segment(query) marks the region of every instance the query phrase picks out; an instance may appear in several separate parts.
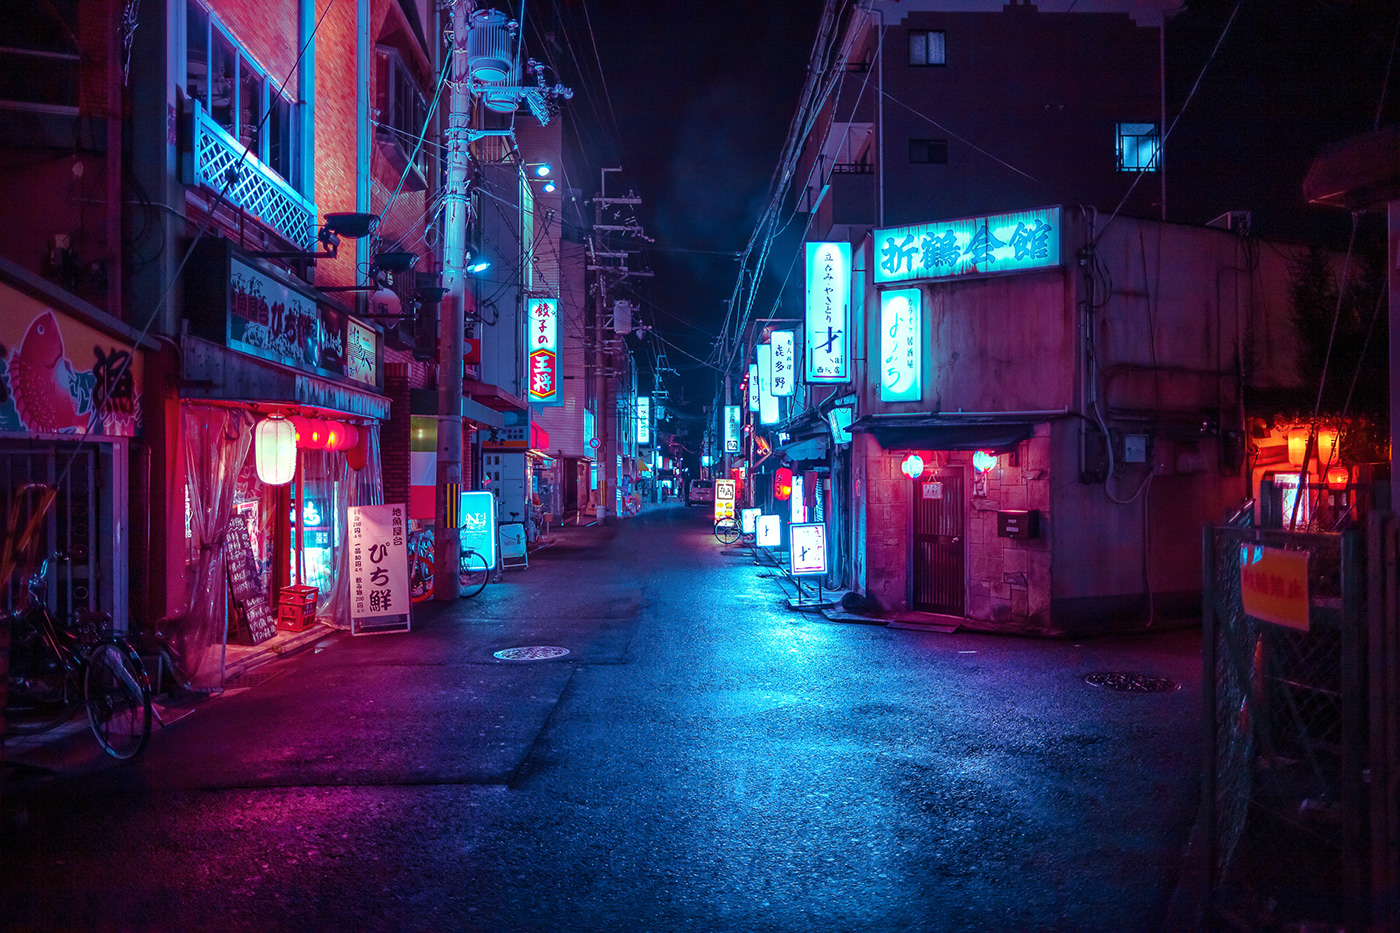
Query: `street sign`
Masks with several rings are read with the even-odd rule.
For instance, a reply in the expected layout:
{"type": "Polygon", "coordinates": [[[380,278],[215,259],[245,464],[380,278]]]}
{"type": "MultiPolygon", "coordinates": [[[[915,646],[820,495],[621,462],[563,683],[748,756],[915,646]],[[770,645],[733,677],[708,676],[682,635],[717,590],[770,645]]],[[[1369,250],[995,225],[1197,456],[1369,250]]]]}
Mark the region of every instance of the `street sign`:
{"type": "Polygon", "coordinates": [[[825,574],[827,569],[826,562],[825,527],[824,523],[799,523],[790,525],[790,571],[794,576],[805,575],[825,574]]]}

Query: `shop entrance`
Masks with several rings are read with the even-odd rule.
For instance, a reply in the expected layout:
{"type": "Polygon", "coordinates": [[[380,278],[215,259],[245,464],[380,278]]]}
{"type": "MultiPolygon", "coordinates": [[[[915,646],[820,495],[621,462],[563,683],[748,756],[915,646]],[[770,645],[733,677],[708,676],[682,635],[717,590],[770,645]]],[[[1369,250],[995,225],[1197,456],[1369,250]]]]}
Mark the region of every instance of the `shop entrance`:
{"type": "Polygon", "coordinates": [[[913,550],[912,585],[912,608],[922,611],[961,616],[965,608],[963,470],[956,465],[928,471],[913,482],[912,498],[913,508],[912,546],[913,550]]]}

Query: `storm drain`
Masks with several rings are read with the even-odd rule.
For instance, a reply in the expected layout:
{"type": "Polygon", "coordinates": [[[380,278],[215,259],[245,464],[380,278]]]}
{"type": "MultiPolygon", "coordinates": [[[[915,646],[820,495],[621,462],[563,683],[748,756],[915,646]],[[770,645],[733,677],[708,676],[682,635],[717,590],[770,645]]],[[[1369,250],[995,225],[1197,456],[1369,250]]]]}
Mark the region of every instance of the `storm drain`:
{"type": "Polygon", "coordinates": [[[494,653],[494,657],[504,660],[523,661],[553,659],[569,654],[568,649],[554,646],[530,646],[505,649],[494,653]]]}
{"type": "Polygon", "coordinates": [[[286,671],[280,670],[243,672],[226,681],[224,685],[225,690],[241,689],[259,686],[275,679],[283,675],[286,671]]]}
{"type": "Polygon", "coordinates": [[[1176,691],[1180,685],[1171,679],[1133,672],[1103,672],[1086,675],[1083,679],[1089,684],[1122,692],[1162,693],[1176,691]]]}

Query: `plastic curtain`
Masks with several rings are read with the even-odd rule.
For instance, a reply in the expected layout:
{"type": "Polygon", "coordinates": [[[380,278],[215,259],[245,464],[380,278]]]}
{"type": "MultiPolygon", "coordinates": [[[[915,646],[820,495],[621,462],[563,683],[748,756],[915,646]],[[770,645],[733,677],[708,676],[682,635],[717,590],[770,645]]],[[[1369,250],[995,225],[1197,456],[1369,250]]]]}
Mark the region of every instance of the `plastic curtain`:
{"type": "Polygon", "coordinates": [[[359,429],[369,432],[366,466],[358,471],[349,468],[346,453],[307,452],[307,460],[314,462],[306,478],[307,496],[313,495],[312,489],[334,503],[333,521],[334,525],[326,568],[328,573],[318,581],[306,580],[322,588],[318,598],[318,619],[337,628],[346,629],[350,627],[348,512],[350,506],[383,504],[383,489],[379,442],[379,424],[370,424],[359,429]]]}
{"type": "Polygon", "coordinates": [[[174,620],[170,637],[180,660],[182,681],[191,689],[212,690],[222,686],[222,665],[227,615],[227,586],[224,556],[224,540],[232,514],[238,474],[251,446],[253,417],[243,410],[189,404],[182,406],[181,433],[191,514],[191,526],[197,548],[188,608],[174,620]]]}

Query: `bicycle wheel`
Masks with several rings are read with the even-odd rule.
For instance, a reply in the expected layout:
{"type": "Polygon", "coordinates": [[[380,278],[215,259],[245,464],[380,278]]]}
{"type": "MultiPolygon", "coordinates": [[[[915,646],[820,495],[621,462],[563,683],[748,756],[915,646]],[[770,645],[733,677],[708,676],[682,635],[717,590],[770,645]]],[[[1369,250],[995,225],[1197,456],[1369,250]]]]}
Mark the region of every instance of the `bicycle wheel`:
{"type": "Polygon", "coordinates": [[[732,544],[740,538],[740,525],[735,519],[725,518],[715,522],[714,535],[718,540],[727,545],[732,544]]]}
{"type": "Polygon", "coordinates": [[[410,535],[409,557],[410,581],[410,596],[412,602],[421,602],[431,598],[433,591],[434,550],[432,529],[429,527],[410,535]]]}
{"type": "Polygon", "coordinates": [[[42,620],[33,617],[32,610],[0,619],[0,624],[11,625],[8,685],[5,709],[5,732],[16,735],[31,735],[49,731],[69,721],[78,709],[79,687],[70,676],[64,659],[57,654],[49,640],[41,630],[42,620]]]}
{"type": "Polygon", "coordinates": [[[112,637],[99,642],[87,656],[85,679],[85,701],[89,723],[100,745],[106,753],[120,760],[128,760],[140,754],[146,746],[151,729],[152,709],[149,682],[139,656],[123,639],[112,637]]]}
{"type": "Polygon", "coordinates": [[[461,555],[460,595],[466,597],[473,597],[482,591],[489,579],[489,570],[484,557],[474,550],[464,548],[461,555]]]}

